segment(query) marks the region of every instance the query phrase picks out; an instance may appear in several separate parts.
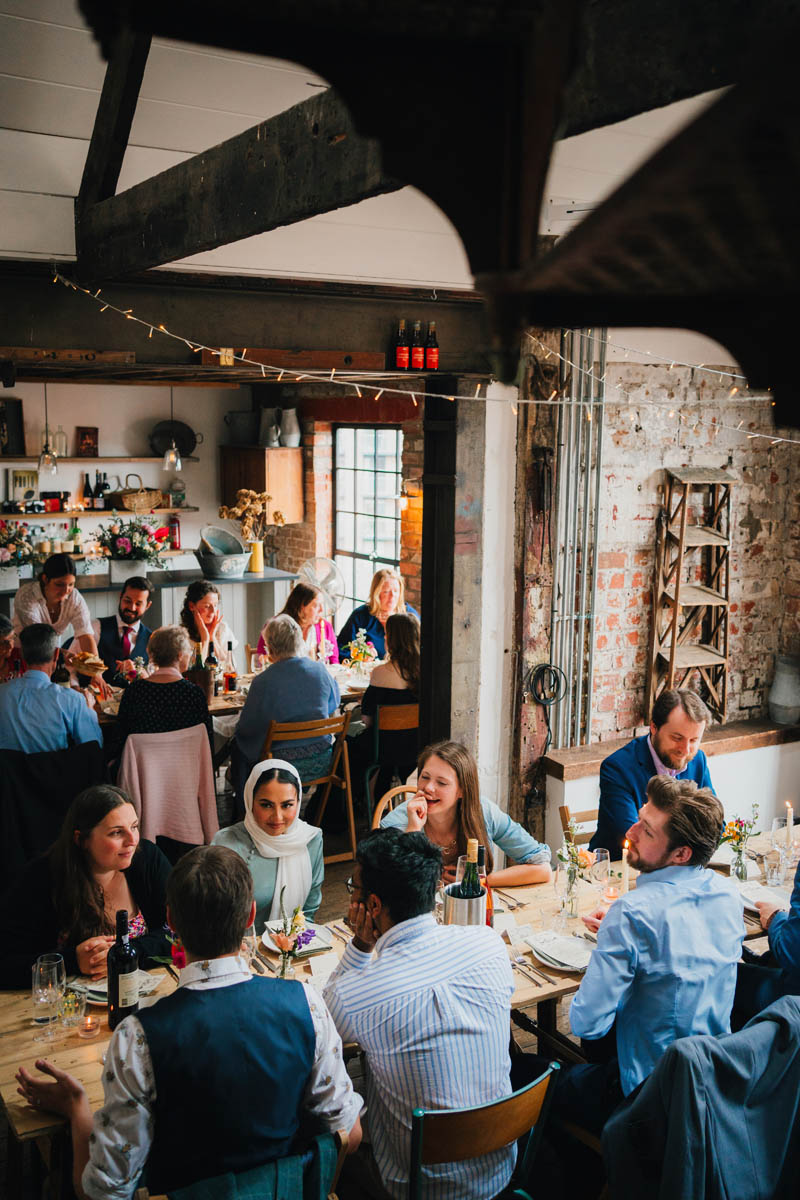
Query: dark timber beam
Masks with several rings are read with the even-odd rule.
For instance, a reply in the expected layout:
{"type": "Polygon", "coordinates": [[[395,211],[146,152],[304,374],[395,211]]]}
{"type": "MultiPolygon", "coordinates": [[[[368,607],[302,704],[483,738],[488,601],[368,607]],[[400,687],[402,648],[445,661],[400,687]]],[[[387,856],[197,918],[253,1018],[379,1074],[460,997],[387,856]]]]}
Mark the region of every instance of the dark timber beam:
{"type": "Polygon", "coordinates": [[[379,142],[356,135],[348,110],[336,94],[327,90],[223,143],[121,193],[80,211],[75,224],[79,274],[86,281],[114,278],[170,262],[349,205],[374,195],[395,190],[403,185],[384,176],[379,142]]]}
{"type": "Polygon", "coordinates": [[[114,195],[128,142],[152,38],[146,33],[136,33],[122,27],[115,40],[113,49],[106,71],[102,91],[76,205],[77,212],[114,195]]]}

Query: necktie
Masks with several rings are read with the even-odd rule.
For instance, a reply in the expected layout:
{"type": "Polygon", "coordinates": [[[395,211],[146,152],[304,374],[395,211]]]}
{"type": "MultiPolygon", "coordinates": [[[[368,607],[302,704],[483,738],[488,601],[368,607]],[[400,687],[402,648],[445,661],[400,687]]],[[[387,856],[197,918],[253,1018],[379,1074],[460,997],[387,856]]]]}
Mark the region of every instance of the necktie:
{"type": "Polygon", "coordinates": [[[126,626],[123,633],[122,640],[123,658],[129,659],[133,641],[132,632],[130,626],[126,626]]]}

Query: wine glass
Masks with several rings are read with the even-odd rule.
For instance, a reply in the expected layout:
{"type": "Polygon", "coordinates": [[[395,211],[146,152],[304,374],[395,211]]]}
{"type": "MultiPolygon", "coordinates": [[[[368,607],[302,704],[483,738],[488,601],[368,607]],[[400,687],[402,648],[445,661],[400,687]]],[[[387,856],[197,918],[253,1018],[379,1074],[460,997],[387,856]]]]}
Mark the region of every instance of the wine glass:
{"type": "Polygon", "coordinates": [[[553,880],[556,897],[559,903],[559,908],[555,918],[555,928],[564,929],[566,925],[566,903],[568,887],[568,876],[567,865],[556,859],[553,869],[553,880]]]}
{"type": "Polygon", "coordinates": [[[604,893],[608,878],[610,858],[610,851],[604,848],[597,848],[594,852],[595,856],[595,860],[590,869],[590,874],[598,889],[601,895],[604,893]]]}
{"type": "Polygon", "coordinates": [[[34,1020],[37,1024],[46,1026],[42,1032],[35,1035],[34,1041],[52,1043],[55,1038],[55,1023],[59,1015],[59,1008],[66,986],[66,972],[63,958],[60,954],[53,953],[40,956],[32,967],[32,995],[34,1020]]]}
{"type": "Polygon", "coordinates": [[[256,956],[257,946],[257,937],[255,925],[251,924],[244,932],[240,954],[246,959],[249,967],[251,968],[253,960],[256,956]]]}

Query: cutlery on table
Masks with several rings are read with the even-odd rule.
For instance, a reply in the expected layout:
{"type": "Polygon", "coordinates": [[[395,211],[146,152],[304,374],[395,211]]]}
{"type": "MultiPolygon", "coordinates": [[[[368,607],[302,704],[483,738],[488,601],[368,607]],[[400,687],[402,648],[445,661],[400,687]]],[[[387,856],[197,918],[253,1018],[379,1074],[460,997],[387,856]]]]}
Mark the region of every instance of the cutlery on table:
{"type": "Polygon", "coordinates": [[[173,967],[167,964],[164,964],[166,970],[169,975],[176,983],[179,982],[179,976],[173,967]]]}
{"type": "Polygon", "coordinates": [[[575,931],[572,936],[581,939],[586,940],[594,944],[597,944],[597,939],[595,935],[587,930],[588,931],[582,932],[575,931]]]}
{"type": "Polygon", "coordinates": [[[529,961],[521,956],[516,956],[524,965],[528,970],[552,986],[556,985],[557,981],[536,966],[532,965],[529,961]]]}
{"type": "Polygon", "coordinates": [[[335,928],[331,926],[331,931],[334,937],[335,937],[346,945],[349,944],[350,938],[346,937],[342,934],[335,928]]]}
{"type": "Polygon", "coordinates": [[[511,964],[513,969],[517,971],[529,982],[537,987],[541,987],[542,983],[532,974],[527,971],[514,959],[512,959],[511,964]]]}
{"type": "Polygon", "coordinates": [[[274,964],[259,951],[256,951],[255,957],[263,967],[266,967],[271,973],[276,974],[278,969],[276,965],[274,964]]]}
{"type": "Polygon", "coordinates": [[[258,974],[263,975],[266,973],[264,967],[258,959],[254,956],[251,960],[251,966],[258,974]]]}
{"type": "Polygon", "coordinates": [[[352,931],[343,926],[337,925],[331,926],[333,932],[337,932],[342,939],[349,942],[352,939],[353,935],[352,931]]]}
{"type": "Polygon", "coordinates": [[[512,911],[523,906],[521,902],[514,898],[509,896],[495,887],[492,890],[494,894],[500,897],[503,901],[512,911]]]}

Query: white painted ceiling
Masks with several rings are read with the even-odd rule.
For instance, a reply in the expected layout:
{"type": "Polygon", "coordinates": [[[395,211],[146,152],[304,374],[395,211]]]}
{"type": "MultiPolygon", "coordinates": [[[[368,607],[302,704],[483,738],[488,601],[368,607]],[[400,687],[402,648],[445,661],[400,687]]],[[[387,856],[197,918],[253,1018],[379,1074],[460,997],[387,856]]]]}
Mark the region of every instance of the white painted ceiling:
{"type": "MultiPolygon", "coordinates": [[[[67,260],[74,258],[73,199],[77,193],[106,68],[73,0],[0,0],[0,257],[67,260]]],[[[416,189],[408,188],[172,264],[170,268],[471,288],[472,279],[460,239],[444,214],[416,189]]],[[[152,45],[119,186],[120,191],[307,98],[326,83],[299,64],[157,39],[152,45]]],[[[556,144],[545,194],[559,207],[575,201],[597,203],[710,101],[704,95],[556,144]]],[[[553,218],[553,209],[544,204],[542,232],[564,233],[571,222],[553,218]]]]}

